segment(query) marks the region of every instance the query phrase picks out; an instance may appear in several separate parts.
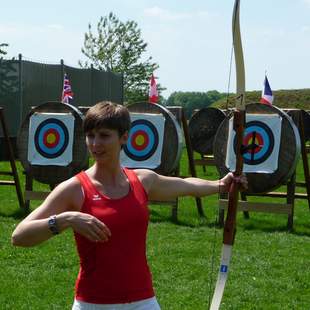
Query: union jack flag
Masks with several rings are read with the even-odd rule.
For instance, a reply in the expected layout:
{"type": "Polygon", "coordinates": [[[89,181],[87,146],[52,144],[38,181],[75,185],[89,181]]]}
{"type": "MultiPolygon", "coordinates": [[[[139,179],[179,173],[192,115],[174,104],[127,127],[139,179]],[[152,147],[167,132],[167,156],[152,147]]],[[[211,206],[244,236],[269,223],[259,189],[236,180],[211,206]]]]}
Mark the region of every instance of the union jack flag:
{"type": "Polygon", "coordinates": [[[67,104],[73,99],[73,95],[74,95],[72,91],[69,79],[67,74],[65,72],[64,77],[63,87],[62,96],[62,100],[61,98],[62,103],[67,103],[67,104]]]}

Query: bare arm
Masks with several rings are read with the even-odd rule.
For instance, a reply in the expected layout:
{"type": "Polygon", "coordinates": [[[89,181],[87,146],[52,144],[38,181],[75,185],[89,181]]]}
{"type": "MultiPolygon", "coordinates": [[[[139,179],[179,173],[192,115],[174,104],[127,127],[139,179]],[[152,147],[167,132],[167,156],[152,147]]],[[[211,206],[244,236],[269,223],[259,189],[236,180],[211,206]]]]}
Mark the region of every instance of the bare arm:
{"type": "Polygon", "coordinates": [[[56,215],[56,223],[58,231],[61,232],[70,227],[74,230],[80,233],[92,241],[105,241],[110,233],[107,227],[97,219],[91,215],[79,212],[83,203],[84,197],[79,183],[76,178],[72,178],[57,186],[50,194],[43,203],[30,214],[17,226],[12,235],[12,245],[28,247],[39,244],[53,236],[53,235],[48,226],[48,220],[51,215],[56,215]]]}
{"type": "MultiPolygon", "coordinates": [[[[152,171],[144,169],[137,169],[136,172],[139,178],[148,194],[150,200],[162,201],[171,200],[181,196],[188,196],[201,197],[214,194],[228,192],[231,184],[234,179],[233,174],[229,173],[221,179],[213,181],[193,177],[183,178],[162,176],[152,171]]],[[[236,180],[238,182],[240,182],[243,188],[247,188],[247,181],[245,176],[242,176],[236,180]]]]}

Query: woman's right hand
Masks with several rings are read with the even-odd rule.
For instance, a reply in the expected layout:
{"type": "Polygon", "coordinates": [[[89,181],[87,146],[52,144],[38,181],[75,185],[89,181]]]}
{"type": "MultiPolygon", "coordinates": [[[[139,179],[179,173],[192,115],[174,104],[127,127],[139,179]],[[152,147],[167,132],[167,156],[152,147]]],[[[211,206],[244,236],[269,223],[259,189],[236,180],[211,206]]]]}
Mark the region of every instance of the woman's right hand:
{"type": "Polygon", "coordinates": [[[72,215],[69,220],[71,228],[76,232],[80,234],[85,237],[91,241],[96,242],[104,242],[108,241],[111,236],[111,232],[107,226],[102,222],[92,215],[80,212],[69,212],[73,214],[72,215]]]}

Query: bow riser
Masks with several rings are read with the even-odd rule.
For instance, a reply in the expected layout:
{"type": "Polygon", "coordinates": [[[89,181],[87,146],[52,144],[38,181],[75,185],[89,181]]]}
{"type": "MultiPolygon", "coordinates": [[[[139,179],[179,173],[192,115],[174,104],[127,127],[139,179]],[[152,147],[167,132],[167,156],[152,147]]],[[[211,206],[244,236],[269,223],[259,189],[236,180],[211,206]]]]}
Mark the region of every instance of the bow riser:
{"type": "MultiPolygon", "coordinates": [[[[239,195],[239,190],[240,184],[235,181],[233,181],[230,188],[229,192],[228,203],[228,208],[227,215],[224,227],[223,243],[229,245],[233,245],[236,229],[236,222],[237,210],[239,195]]],[[[236,165],[235,172],[233,173],[236,178],[242,174],[243,165],[242,146],[244,130],[245,118],[245,111],[236,110],[234,113],[233,126],[236,136],[235,135],[236,143],[236,165]]]]}

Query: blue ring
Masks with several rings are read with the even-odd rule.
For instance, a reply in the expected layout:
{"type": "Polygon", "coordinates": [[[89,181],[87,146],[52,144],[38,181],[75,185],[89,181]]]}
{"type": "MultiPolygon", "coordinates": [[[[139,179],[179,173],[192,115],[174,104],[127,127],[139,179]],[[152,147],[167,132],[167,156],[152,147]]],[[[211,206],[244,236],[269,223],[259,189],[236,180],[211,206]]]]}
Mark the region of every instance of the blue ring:
{"type": "Polygon", "coordinates": [[[139,124],[135,126],[131,132],[130,130],[129,141],[128,139],[129,142],[127,146],[129,151],[134,155],[137,156],[144,156],[148,154],[151,150],[154,143],[155,137],[153,132],[149,127],[144,124],[139,124]],[[138,150],[134,148],[133,144],[133,140],[132,138],[135,133],[140,130],[144,132],[148,135],[149,141],[148,145],[142,150],[138,150]]]}
{"type": "Polygon", "coordinates": [[[272,131],[267,124],[264,123],[260,121],[251,121],[246,124],[245,135],[250,133],[253,132],[258,132],[262,137],[263,141],[263,145],[261,150],[257,153],[247,153],[243,154],[244,162],[246,164],[251,165],[255,165],[263,163],[271,154],[274,148],[274,136],[272,131]]]}
{"type": "Polygon", "coordinates": [[[63,122],[58,119],[54,118],[50,118],[40,123],[35,132],[34,139],[35,147],[38,152],[44,157],[49,158],[56,158],[60,156],[66,149],[68,145],[69,139],[69,133],[67,128],[63,122]],[[60,135],[59,145],[52,149],[46,147],[43,142],[43,138],[44,132],[51,128],[57,129],[60,135]]]}
{"type": "Polygon", "coordinates": [[[65,139],[65,135],[63,131],[63,128],[61,127],[57,124],[50,123],[45,125],[44,124],[41,129],[38,136],[38,144],[41,150],[46,153],[53,155],[58,152],[62,147],[64,145],[65,139]],[[48,148],[44,143],[44,133],[50,129],[55,129],[58,133],[60,137],[59,136],[59,141],[57,145],[56,146],[52,148],[48,148]]]}
{"type": "Polygon", "coordinates": [[[124,147],[124,151],[127,156],[131,159],[137,161],[144,161],[150,158],[155,152],[158,146],[159,142],[159,135],[157,130],[153,123],[152,124],[149,120],[139,119],[132,122],[132,126],[129,134],[129,138],[127,143],[124,147]],[[141,127],[149,136],[149,143],[145,149],[140,151],[134,149],[131,142],[132,136],[137,130],[141,130],[141,127]]]}

